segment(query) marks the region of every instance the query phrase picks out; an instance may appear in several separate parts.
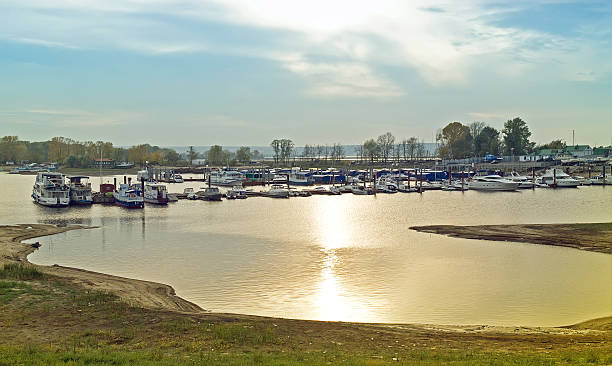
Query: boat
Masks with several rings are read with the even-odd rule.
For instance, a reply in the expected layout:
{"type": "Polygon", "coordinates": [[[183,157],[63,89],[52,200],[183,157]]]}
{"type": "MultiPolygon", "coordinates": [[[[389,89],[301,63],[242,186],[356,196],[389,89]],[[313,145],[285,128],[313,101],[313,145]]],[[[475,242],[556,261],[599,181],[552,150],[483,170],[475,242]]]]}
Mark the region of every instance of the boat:
{"type": "Polygon", "coordinates": [[[292,185],[300,185],[304,186],[313,185],[314,181],[309,172],[300,171],[299,169],[293,169],[289,175],[289,184],[292,185]]]}
{"type": "Polygon", "coordinates": [[[526,176],[519,175],[517,172],[513,171],[506,178],[512,181],[520,183],[518,187],[520,189],[530,189],[535,187],[535,183],[526,176]]]}
{"type": "Polygon", "coordinates": [[[198,198],[193,188],[189,187],[185,188],[184,189],[183,194],[186,198],[191,200],[195,200],[198,198]]]}
{"type": "Polygon", "coordinates": [[[609,179],[608,179],[604,176],[596,176],[590,179],[590,184],[595,185],[609,185],[611,184],[609,179]]]}
{"type": "Polygon", "coordinates": [[[91,183],[89,181],[89,177],[85,176],[68,176],[69,186],[70,204],[75,205],[89,205],[93,203],[93,196],[91,187],[91,183]]]}
{"type": "Polygon", "coordinates": [[[266,196],[274,198],[289,198],[289,191],[284,185],[276,184],[272,184],[270,188],[266,193],[266,196]]]}
{"type": "Polygon", "coordinates": [[[356,184],[352,184],[354,185],[351,185],[351,192],[356,195],[368,195],[373,193],[374,192],[370,189],[368,189],[361,185],[356,184]]]}
{"type": "Polygon", "coordinates": [[[146,182],[144,190],[144,201],[147,203],[164,205],[168,204],[169,200],[165,184],[154,183],[146,182]]]}
{"type": "Polygon", "coordinates": [[[64,207],[70,204],[69,186],[65,184],[65,177],[63,174],[54,172],[38,172],[35,183],[33,187],[32,197],[36,203],[46,206],[55,207],[64,207]]]}
{"type": "Polygon", "coordinates": [[[245,179],[245,176],[241,172],[233,170],[216,170],[209,173],[209,180],[210,184],[220,186],[227,186],[242,185],[242,183],[245,179]]]}
{"type": "Polygon", "coordinates": [[[183,183],[184,181],[184,180],[180,174],[173,174],[170,178],[170,182],[177,183],[183,183]]]}
{"type": "MultiPolygon", "coordinates": [[[[338,190],[342,193],[352,193],[352,186],[351,184],[347,184],[338,188],[338,190]]],[[[356,182],[355,184],[357,184],[356,182]]]]}
{"type": "Polygon", "coordinates": [[[241,186],[233,186],[231,189],[226,192],[226,198],[231,199],[246,199],[248,196],[246,190],[241,186]]]}
{"type": "Polygon", "coordinates": [[[559,169],[554,168],[546,170],[545,174],[539,177],[536,182],[541,184],[545,184],[553,188],[575,188],[579,186],[580,182],[559,169]]]}
{"type": "Polygon", "coordinates": [[[397,193],[398,191],[398,187],[396,183],[394,182],[392,178],[387,178],[389,177],[382,176],[377,180],[376,185],[376,191],[380,193],[397,193]]]}
{"type": "Polygon", "coordinates": [[[397,183],[397,188],[399,192],[409,193],[410,192],[418,192],[418,188],[410,186],[410,181],[401,181],[397,183]]]}
{"type": "Polygon", "coordinates": [[[519,186],[521,182],[516,182],[502,177],[498,175],[488,175],[484,176],[473,176],[471,180],[466,184],[470,190],[491,191],[515,191],[519,186]]]}
{"type": "Polygon", "coordinates": [[[208,187],[206,188],[200,188],[200,190],[196,194],[199,199],[210,201],[221,201],[223,195],[217,187],[208,187]]]}
{"type": "Polygon", "coordinates": [[[132,189],[129,184],[120,184],[118,189],[113,192],[113,196],[115,200],[115,204],[123,207],[130,208],[144,208],[144,201],[143,197],[139,194],[137,190],[132,189]]]}
{"type": "MultiPolygon", "coordinates": [[[[423,181],[422,184],[422,189],[425,190],[439,190],[443,188],[443,186],[442,182],[438,181],[423,181]]],[[[420,188],[421,182],[417,180],[416,182],[416,186],[420,188]]]]}
{"type": "Polygon", "coordinates": [[[580,176],[574,176],[574,179],[578,180],[582,186],[583,185],[586,186],[586,185],[590,185],[592,184],[592,180],[591,179],[580,176]]]}
{"type": "Polygon", "coordinates": [[[446,191],[467,191],[468,189],[468,184],[465,182],[462,183],[461,180],[454,180],[450,182],[450,183],[446,181],[442,185],[442,186],[441,190],[446,191]]]}

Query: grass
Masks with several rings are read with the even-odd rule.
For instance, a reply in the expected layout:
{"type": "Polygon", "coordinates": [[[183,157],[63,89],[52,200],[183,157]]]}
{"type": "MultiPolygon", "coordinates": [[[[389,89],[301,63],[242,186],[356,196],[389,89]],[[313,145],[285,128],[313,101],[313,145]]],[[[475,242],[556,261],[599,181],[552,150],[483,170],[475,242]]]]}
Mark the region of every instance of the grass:
{"type": "Polygon", "coordinates": [[[542,341],[528,341],[512,346],[500,339],[469,338],[456,343],[452,336],[436,335],[432,338],[420,332],[408,334],[380,328],[371,329],[345,325],[260,318],[236,317],[211,314],[194,315],[144,309],[131,306],[113,294],[102,291],[88,290],[56,277],[43,275],[32,266],[16,264],[3,266],[0,274],[0,365],[252,365],[459,365],[587,365],[612,364],[612,349],[598,338],[587,342],[564,341],[553,348],[547,348],[560,340],[547,338],[542,341]]]}
{"type": "Polygon", "coordinates": [[[42,279],[43,273],[41,272],[33,266],[29,265],[25,265],[21,263],[9,263],[4,265],[2,269],[0,269],[0,278],[4,279],[25,280],[23,281],[38,279],[42,279]]]}

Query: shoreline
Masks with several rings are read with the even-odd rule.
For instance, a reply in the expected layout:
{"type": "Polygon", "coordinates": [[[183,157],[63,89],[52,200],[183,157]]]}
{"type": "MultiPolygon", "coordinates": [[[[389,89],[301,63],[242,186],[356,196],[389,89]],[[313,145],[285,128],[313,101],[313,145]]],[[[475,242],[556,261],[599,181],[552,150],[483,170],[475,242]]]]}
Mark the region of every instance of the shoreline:
{"type": "Polygon", "coordinates": [[[306,320],[278,318],[244,314],[212,313],[206,311],[197,305],[176,295],[175,290],[170,286],[165,284],[110,275],[78,268],[55,265],[49,266],[37,265],[28,261],[27,256],[38,249],[21,241],[30,239],[80,229],[94,229],[98,227],[76,226],[60,227],[48,224],[0,225],[0,265],[13,262],[27,263],[48,274],[60,277],[84,288],[105,291],[116,295],[130,305],[153,310],[160,310],[193,315],[204,314],[225,318],[242,319],[268,319],[276,321],[334,324],[361,327],[378,327],[398,329],[417,329],[443,333],[459,333],[482,334],[490,333],[523,334],[568,334],[568,332],[605,331],[612,329],[612,316],[586,320],[575,324],[554,327],[522,326],[468,325],[451,325],[396,323],[370,323],[306,320]]]}
{"type": "Polygon", "coordinates": [[[459,238],[508,242],[517,242],[564,247],[612,255],[612,223],[587,223],[585,224],[526,224],[504,225],[475,225],[471,226],[441,225],[413,226],[410,229],[420,232],[451,236],[459,238]]]}

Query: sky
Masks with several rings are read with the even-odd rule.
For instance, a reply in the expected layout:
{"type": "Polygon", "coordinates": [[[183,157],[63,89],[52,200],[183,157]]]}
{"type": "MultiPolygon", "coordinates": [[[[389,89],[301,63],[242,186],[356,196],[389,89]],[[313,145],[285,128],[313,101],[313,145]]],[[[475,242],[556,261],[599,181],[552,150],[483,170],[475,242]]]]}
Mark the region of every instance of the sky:
{"type": "Polygon", "coordinates": [[[267,145],[275,138],[291,138],[297,145],[323,143],[356,144],[389,131],[399,139],[415,136],[431,143],[435,132],[454,120],[467,124],[479,120],[501,130],[505,121],[518,116],[528,123],[534,141],[543,143],[560,138],[570,144],[575,129],[575,143],[597,145],[612,144],[612,1],[486,0],[439,1],[285,0],[53,0],[4,0],[0,2],[0,135],[16,135],[25,140],[46,140],[58,135],[81,140],[107,140],[119,145],[146,143],[157,145],[267,145]]]}

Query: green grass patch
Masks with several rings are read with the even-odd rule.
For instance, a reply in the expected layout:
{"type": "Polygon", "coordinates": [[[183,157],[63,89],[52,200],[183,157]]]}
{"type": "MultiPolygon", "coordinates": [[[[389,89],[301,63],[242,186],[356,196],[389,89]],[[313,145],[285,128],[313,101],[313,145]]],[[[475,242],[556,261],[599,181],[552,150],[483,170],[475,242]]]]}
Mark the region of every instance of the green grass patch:
{"type": "Polygon", "coordinates": [[[44,274],[32,265],[25,265],[21,263],[9,263],[4,265],[0,271],[0,278],[5,279],[21,280],[23,281],[39,279],[43,278],[44,274]]]}

